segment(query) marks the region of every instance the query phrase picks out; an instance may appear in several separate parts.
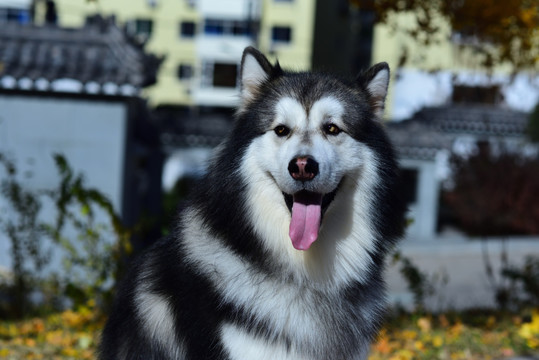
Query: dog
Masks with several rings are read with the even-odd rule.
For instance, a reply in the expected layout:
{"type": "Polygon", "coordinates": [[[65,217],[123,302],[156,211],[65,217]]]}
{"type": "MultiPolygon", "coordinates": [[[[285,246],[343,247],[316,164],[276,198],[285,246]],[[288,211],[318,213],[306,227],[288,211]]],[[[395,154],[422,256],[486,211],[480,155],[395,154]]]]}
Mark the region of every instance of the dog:
{"type": "Polygon", "coordinates": [[[278,62],[272,64],[259,50],[249,47],[244,50],[240,73],[240,102],[230,134],[216,149],[201,180],[181,214],[173,236],[155,243],[135,264],[121,287],[102,335],[99,359],[129,359],[316,360],[366,359],[370,345],[381,324],[385,306],[384,258],[403,233],[405,207],[399,192],[398,168],[394,153],[381,120],[389,79],[389,66],[385,63],[376,64],[351,81],[325,74],[283,71],[278,62]]]}

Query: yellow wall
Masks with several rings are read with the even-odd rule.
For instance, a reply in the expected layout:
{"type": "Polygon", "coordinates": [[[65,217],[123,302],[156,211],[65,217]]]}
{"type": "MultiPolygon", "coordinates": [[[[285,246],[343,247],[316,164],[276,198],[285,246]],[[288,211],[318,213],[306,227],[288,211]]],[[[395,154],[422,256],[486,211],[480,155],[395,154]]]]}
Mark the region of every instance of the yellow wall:
{"type": "MultiPolygon", "coordinates": [[[[151,105],[167,104],[192,105],[192,99],[188,92],[191,80],[181,81],[176,77],[179,63],[198,65],[195,46],[196,38],[182,39],[180,35],[180,21],[193,21],[200,27],[202,22],[196,8],[190,6],[186,0],[158,0],[158,6],[151,8],[145,0],[107,0],[94,2],[66,0],[56,0],[60,26],[77,27],[82,25],[87,15],[99,13],[105,16],[115,15],[119,26],[123,26],[126,21],[138,18],[154,20],[152,34],[145,49],[157,55],[165,55],[165,60],[160,69],[158,76],[158,83],[145,89],[144,94],[149,100],[151,105]]],[[[278,58],[283,67],[299,70],[310,70],[314,27],[315,0],[296,0],[288,1],[262,0],[261,24],[258,47],[272,59],[278,58]],[[271,48],[271,28],[280,25],[292,27],[292,40],[290,44],[280,44],[271,48]]]]}
{"type": "Polygon", "coordinates": [[[285,1],[263,0],[263,8],[259,41],[259,47],[261,51],[269,55],[272,60],[277,58],[283,67],[295,70],[307,70],[311,68],[311,59],[314,28],[315,6],[316,0],[299,0],[285,1]],[[272,47],[271,40],[271,36],[272,26],[290,26],[292,29],[292,40],[290,44],[279,44],[272,47]]]}
{"type": "MultiPolygon", "coordinates": [[[[407,62],[400,68],[405,71],[411,69],[428,71],[449,71],[453,73],[470,72],[486,73],[485,67],[481,65],[482,58],[468,49],[462,47],[451,40],[451,27],[442,17],[435,21],[441,30],[435,37],[431,45],[424,45],[414,40],[404,31],[396,32],[389,25],[379,24],[375,26],[373,45],[373,63],[384,61],[389,64],[392,74],[391,83],[394,83],[398,68],[399,60],[405,48],[407,52],[407,62]]],[[[416,19],[413,13],[406,14],[392,15],[399,28],[410,29],[414,27],[416,19]]],[[[391,117],[391,111],[393,99],[393,90],[391,84],[386,102],[386,117],[391,117]]],[[[499,65],[492,70],[497,73],[509,74],[510,68],[506,65],[499,65]]]]}
{"type": "Polygon", "coordinates": [[[143,94],[150,99],[151,105],[166,104],[180,104],[187,105],[191,104],[191,99],[188,93],[189,82],[181,82],[177,77],[177,70],[180,63],[196,65],[194,38],[182,39],[180,35],[180,21],[189,21],[200,22],[196,9],[188,5],[187,1],[174,1],[164,0],[158,1],[159,5],[153,8],[148,5],[147,1],[119,0],[108,0],[95,3],[91,2],[67,0],[56,0],[59,16],[60,26],[77,27],[82,25],[86,16],[91,14],[100,13],[105,16],[115,15],[119,26],[123,26],[126,21],[138,18],[153,20],[153,26],[152,35],[147,44],[146,50],[157,55],[165,55],[165,60],[161,66],[158,76],[158,83],[145,89],[143,94]]]}
{"type": "MultiPolygon", "coordinates": [[[[439,33],[434,36],[431,44],[427,46],[420,43],[412,39],[409,35],[402,31],[398,32],[393,31],[389,26],[382,24],[375,25],[373,52],[373,62],[386,61],[395,69],[398,64],[399,58],[404,48],[407,48],[408,54],[408,61],[405,63],[404,68],[422,69],[427,71],[438,70],[480,70],[485,68],[481,66],[481,59],[475,54],[468,50],[462,48],[450,39],[451,31],[450,25],[442,17],[433,20],[440,29],[439,33]]],[[[401,14],[397,16],[393,16],[397,23],[399,28],[408,29],[412,29],[415,22],[415,16],[412,14],[401,14]]],[[[494,71],[507,71],[507,67],[499,66],[494,71]]]]}

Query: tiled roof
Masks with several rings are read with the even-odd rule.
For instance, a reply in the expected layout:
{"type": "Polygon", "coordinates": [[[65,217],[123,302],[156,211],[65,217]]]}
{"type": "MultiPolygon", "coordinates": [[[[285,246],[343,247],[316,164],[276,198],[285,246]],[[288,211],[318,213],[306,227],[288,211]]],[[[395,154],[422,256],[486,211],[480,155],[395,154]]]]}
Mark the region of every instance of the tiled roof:
{"type": "Polygon", "coordinates": [[[222,141],[231,129],[232,119],[232,111],[212,111],[208,112],[192,111],[189,109],[180,110],[176,109],[159,108],[154,111],[153,116],[160,125],[161,129],[161,142],[164,148],[168,149],[196,147],[215,147],[222,141]]]}
{"type": "Polygon", "coordinates": [[[115,25],[112,19],[105,19],[97,16],[90,19],[84,27],[73,29],[45,26],[22,25],[15,23],[8,23],[0,25],[0,89],[8,89],[114,95],[132,96],[137,94],[142,87],[155,83],[157,70],[162,60],[154,55],[147,54],[115,25]]]}
{"type": "Polygon", "coordinates": [[[432,159],[440,149],[451,150],[455,139],[460,136],[472,136],[480,140],[496,138],[519,137],[524,137],[528,120],[528,113],[487,105],[475,105],[471,104],[461,105],[452,104],[438,107],[426,107],[419,111],[410,119],[399,122],[389,122],[388,127],[389,135],[401,157],[421,159],[432,159]]]}

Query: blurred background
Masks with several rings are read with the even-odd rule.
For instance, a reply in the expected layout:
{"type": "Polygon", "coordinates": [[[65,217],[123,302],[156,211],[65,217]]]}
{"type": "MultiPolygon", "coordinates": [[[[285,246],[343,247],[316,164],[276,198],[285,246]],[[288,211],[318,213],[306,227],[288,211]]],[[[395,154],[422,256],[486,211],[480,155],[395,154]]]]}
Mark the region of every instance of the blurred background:
{"type": "Polygon", "coordinates": [[[438,310],[478,308],[517,308],[539,305],[539,31],[539,3],[535,0],[473,0],[461,1],[437,0],[0,0],[0,316],[8,318],[75,307],[91,299],[106,305],[130,258],[168,232],[188,189],[204,172],[205,160],[229,130],[238,97],[239,64],[244,47],[253,45],[285,68],[298,71],[330,71],[350,78],[377,62],[386,61],[392,70],[384,122],[397,151],[404,179],[403,190],[410,209],[407,234],[389,265],[390,300],[396,308],[438,310]]]}

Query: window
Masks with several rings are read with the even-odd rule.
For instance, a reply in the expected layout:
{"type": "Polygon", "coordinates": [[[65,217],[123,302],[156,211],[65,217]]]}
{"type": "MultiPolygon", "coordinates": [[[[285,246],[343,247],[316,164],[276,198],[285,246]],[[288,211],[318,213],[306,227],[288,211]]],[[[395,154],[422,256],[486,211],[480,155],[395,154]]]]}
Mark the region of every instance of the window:
{"type": "Polygon", "coordinates": [[[143,34],[149,36],[151,35],[153,26],[153,22],[151,20],[141,19],[137,19],[135,25],[136,23],[136,30],[135,30],[137,34],[143,34]]]}
{"type": "Polygon", "coordinates": [[[238,77],[238,65],[234,63],[223,63],[203,62],[201,65],[201,80],[200,84],[202,88],[220,87],[231,88],[235,88],[237,83],[238,77]]]}
{"type": "Polygon", "coordinates": [[[193,74],[193,67],[190,65],[185,64],[181,64],[178,66],[177,75],[180,80],[186,80],[191,78],[193,74]]]}
{"type": "Polygon", "coordinates": [[[139,36],[147,39],[151,36],[153,28],[153,24],[152,20],[148,19],[138,19],[132,20],[127,22],[126,27],[128,34],[139,36]]]}
{"type": "Polygon", "coordinates": [[[219,35],[223,34],[224,30],[224,26],[223,25],[224,21],[208,19],[205,22],[204,28],[204,32],[205,34],[214,35],[219,35]]]}
{"type": "Polygon", "coordinates": [[[24,9],[6,8],[0,8],[0,23],[10,22],[14,22],[22,24],[26,24],[30,23],[31,18],[30,17],[30,12],[24,9]]]}
{"type": "Polygon", "coordinates": [[[249,21],[219,20],[220,19],[206,19],[204,25],[204,33],[208,35],[220,35],[243,36],[249,36],[251,33],[251,29],[249,21]]]}
{"type": "Polygon", "coordinates": [[[291,40],[291,32],[292,32],[290,27],[276,26],[275,25],[272,29],[272,41],[274,42],[278,42],[289,43],[291,40]]]}
{"type": "Polygon", "coordinates": [[[500,86],[496,85],[490,86],[476,86],[456,85],[453,87],[452,100],[455,103],[471,103],[492,104],[496,104],[502,101],[503,97],[500,90],[500,86]]]}
{"type": "Polygon", "coordinates": [[[246,35],[250,35],[251,31],[250,30],[249,23],[246,21],[234,21],[231,28],[232,32],[233,35],[238,36],[246,35]]]}
{"type": "Polygon", "coordinates": [[[213,70],[213,87],[231,87],[235,89],[238,75],[238,68],[237,64],[233,64],[215,63],[213,70]]]}
{"type": "Polygon", "coordinates": [[[408,205],[413,204],[417,202],[418,173],[418,169],[412,169],[409,168],[405,169],[401,169],[401,188],[400,193],[402,194],[404,202],[408,205]]]}
{"type": "Polygon", "coordinates": [[[194,37],[196,31],[196,27],[194,22],[190,22],[186,21],[180,23],[180,33],[181,37],[186,38],[190,38],[194,37]]]}

